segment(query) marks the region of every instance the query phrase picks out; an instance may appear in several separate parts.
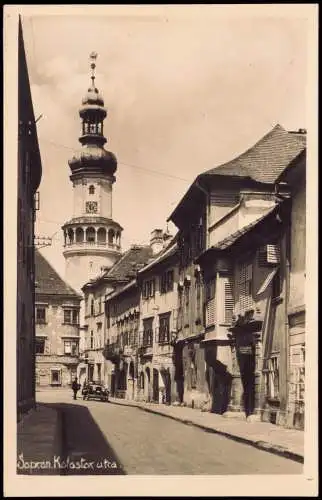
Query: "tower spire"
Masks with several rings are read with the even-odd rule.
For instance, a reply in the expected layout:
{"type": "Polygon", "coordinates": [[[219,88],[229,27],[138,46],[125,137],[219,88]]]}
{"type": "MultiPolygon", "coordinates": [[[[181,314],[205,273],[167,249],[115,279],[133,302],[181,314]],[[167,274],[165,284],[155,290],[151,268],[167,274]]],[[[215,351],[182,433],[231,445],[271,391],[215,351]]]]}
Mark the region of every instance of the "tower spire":
{"type": "Polygon", "coordinates": [[[90,55],[90,63],[91,73],[92,87],[95,88],[95,83],[94,85],[95,78],[96,60],[98,55],[94,50],[90,55]]]}

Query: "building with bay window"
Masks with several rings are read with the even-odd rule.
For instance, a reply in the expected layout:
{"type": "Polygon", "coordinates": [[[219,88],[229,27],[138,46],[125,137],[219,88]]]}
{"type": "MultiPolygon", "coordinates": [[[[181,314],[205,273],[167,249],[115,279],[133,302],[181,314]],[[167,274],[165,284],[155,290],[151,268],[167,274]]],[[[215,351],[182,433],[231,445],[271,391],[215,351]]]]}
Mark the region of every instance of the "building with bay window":
{"type": "MultiPolygon", "coordinates": [[[[275,217],[275,211],[280,201],[289,195],[289,188],[283,184],[276,185],[277,179],[295,158],[305,150],[306,139],[305,131],[289,132],[277,124],[273,129],[243,154],[229,162],[199,175],[169,218],[179,228],[180,276],[177,350],[181,343],[182,358],[177,357],[178,369],[182,374],[184,393],[183,400],[188,405],[202,407],[221,414],[231,410],[245,410],[248,417],[261,407],[260,399],[263,392],[263,378],[259,377],[262,343],[262,328],[267,328],[271,333],[275,327],[266,324],[267,318],[253,318],[254,314],[264,314],[266,305],[260,307],[254,297],[259,291],[276,294],[276,307],[280,304],[279,281],[284,281],[281,269],[270,269],[270,265],[261,267],[255,262],[259,259],[276,261],[280,245],[278,233],[273,241],[265,237],[274,235],[268,222],[275,217]],[[250,235],[259,222],[263,232],[259,237],[267,243],[254,245],[250,235]],[[248,330],[238,328],[244,322],[253,324],[248,330]],[[234,258],[229,259],[226,254],[237,249],[234,258]],[[239,246],[241,241],[249,241],[242,250],[239,246]]],[[[276,387],[276,374],[278,362],[274,356],[280,348],[276,345],[268,365],[267,387],[276,387]]],[[[286,398],[283,394],[280,410],[274,415],[285,415],[286,398]]],[[[279,325],[282,309],[279,305],[275,311],[279,325]]]]}
{"type": "Polygon", "coordinates": [[[35,375],[36,379],[36,388],[47,387],[68,387],[76,376],[79,359],[79,317],[81,296],[74,291],[58,274],[40,252],[36,249],[35,254],[36,286],[35,305],[35,316],[36,332],[35,343],[36,365],[35,375]]]}

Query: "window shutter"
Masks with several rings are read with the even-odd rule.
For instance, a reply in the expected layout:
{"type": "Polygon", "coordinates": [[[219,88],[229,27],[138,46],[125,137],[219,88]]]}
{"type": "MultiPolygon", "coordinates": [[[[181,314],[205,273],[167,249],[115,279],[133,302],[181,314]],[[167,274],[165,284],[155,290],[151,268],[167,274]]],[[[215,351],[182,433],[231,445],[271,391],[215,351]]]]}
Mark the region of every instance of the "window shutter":
{"type": "Polygon", "coordinates": [[[232,277],[230,276],[228,277],[227,277],[224,283],[224,296],[225,318],[225,323],[229,323],[229,325],[232,321],[232,320],[234,305],[233,288],[232,277]]]}
{"type": "Polygon", "coordinates": [[[276,265],[280,263],[280,246],[277,244],[267,244],[260,248],[258,254],[258,262],[259,266],[264,267],[268,265],[276,265]]]}
{"type": "Polygon", "coordinates": [[[209,300],[206,305],[206,326],[210,326],[215,324],[216,314],[216,308],[215,299],[213,298],[209,300]]]}
{"type": "Polygon", "coordinates": [[[278,264],[280,261],[280,252],[279,245],[273,244],[268,244],[267,247],[267,262],[270,264],[278,264]]]}

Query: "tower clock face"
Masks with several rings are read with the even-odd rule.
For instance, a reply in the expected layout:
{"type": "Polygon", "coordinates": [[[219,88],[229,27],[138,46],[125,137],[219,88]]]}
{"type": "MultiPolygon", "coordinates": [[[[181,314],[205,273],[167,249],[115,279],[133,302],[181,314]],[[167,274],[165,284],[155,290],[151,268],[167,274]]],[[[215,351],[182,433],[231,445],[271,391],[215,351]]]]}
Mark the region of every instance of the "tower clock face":
{"type": "Polygon", "coordinates": [[[86,202],[86,213],[97,213],[98,210],[98,206],[97,202],[93,201],[90,201],[86,202]]]}

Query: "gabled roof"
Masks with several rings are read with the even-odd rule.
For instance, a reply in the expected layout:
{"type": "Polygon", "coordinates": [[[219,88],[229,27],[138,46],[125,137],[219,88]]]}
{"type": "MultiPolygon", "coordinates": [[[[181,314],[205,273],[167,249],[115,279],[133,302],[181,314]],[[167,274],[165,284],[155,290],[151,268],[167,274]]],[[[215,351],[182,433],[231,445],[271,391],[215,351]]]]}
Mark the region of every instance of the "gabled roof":
{"type": "Polygon", "coordinates": [[[157,255],[154,259],[139,271],[140,274],[152,268],[157,264],[165,260],[171,256],[175,254],[178,248],[177,240],[177,236],[171,240],[170,244],[165,247],[161,253],[157,255]]]}
{"type": "Polygon", "coordinates": [[[304,132],[290,132],[284,129],[281,125],[277,124],[274,128],[258,141],[250,148],[234,159],[200,174],[197,177],[167,220],[171,220],[175,221],[179,213],[187,204],[196,192],[200,192],[200,184],[211,178],[220,181],[227,179],[231,180],[233,179],[264,184],[273,184],[292,161],[295,158],[306,149],[306,134],[304,132]]]}
{"type": "Polygon", "coordinates": [[[127,280],[136,276],[136,272],[140,265],[145,265],[149,260],[152,256],[152,248],[148,245],[143,246],[133,245],[130,249],[126,251],[110,270],[106,272],[105,277],[112,278],[118,280],[127,280]]]}
{"type": "Polygon", "coordinates": [[[254,145],[236,158],[226,163],[205,172],[203,175],[211,175],[248,177],[257,182],[264,183],[273,183],[294,158],[306,147],[306,134],[288,132],[280,125],[278,124],[254,145]]]}
{"type": "Polygon", "coordinates": [[[136,273],[139,268],[149,262],[152,256],[152,248],[148,245],[133,245],[125,252],[124,252],[111,268],[103,273],[87,282],[82,289],[89,287],[92,287],[99,283],[110,282],[121,282],[126,283],[136,277],[136,273]]]}
{"type": "Polygon", "coordinates": [[[36,294],[54,295],[58,295],[69,296],[80,300],[81,296],[69,285],[61,278],[57,272],[39,251],[35,248],[35,272],[36,290],[36,294]]]}

